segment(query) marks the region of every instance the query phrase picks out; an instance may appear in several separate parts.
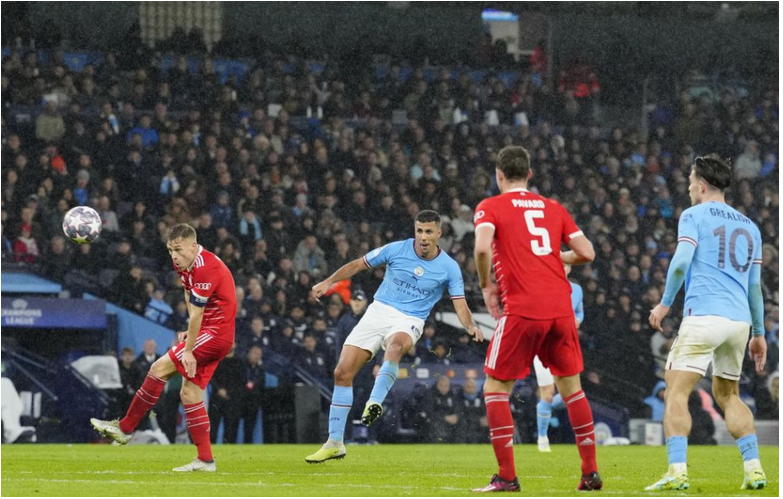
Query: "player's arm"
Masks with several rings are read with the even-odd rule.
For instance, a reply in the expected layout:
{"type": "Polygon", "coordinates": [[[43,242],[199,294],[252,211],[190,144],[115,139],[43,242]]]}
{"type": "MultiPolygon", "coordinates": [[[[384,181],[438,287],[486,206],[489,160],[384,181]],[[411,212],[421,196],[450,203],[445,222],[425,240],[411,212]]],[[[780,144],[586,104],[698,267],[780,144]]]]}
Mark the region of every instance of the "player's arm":
{"type": "Polygon", "coordinates": [[[372,268],[367,261],[366,257],[362,257],[354,260],[342,266],[330,276],[324,280],[313,286],[312,291],[313,295],[317,300],[325,294],[331,285],[342,280],[349,279],[359,272],[372,268]]]}
{"type": "Polygon", "coordinates": [[[579,233],[571,237],[567,243],[567,244],[570,249],[569,251],[561,252],[560,256],[563,263],[571,265],[579,265],[592,262],[595,258],[595,251],[591,242],[579,230],[579,233]]]}
{"type": "Polygon", "coordinates": [[[766,360],[766,353],[767,347],[765,338],[764,317],[764,306],[763,295],[761,287],[761,266],[759,261],[755,261],[751,266],[749,280],[748,299],[752,321],[752,338],[749,345],[749,354],[751,359],[755,361],[756,370],[761,373],[764,369],[766,360]]]}
{"type": "Polygon", "coordinates": [[[495,229],[494,225],[488,224],[482,224],[476,227],[475,232],[474,257],[479,279],[479,286],[483,289],[489,285],[491,280],[492,246],[492,242],[494,237],[495,229]]]}
{"type": "Polygon", "coordinates": [[[477,342],[483,341],[483,332],[476,326],[471,312],[464,297],[451,299],[456,313],[462,325],[473,338],[477,342]]]}
{"type": "Polygon", "coordinates": [[[682,286],[691,264],[697,247],[691,241],[681,241],[677,246],[675,253],[669,265],[663,298],[661,302],[652,310],[649,318],[650,324],[653,329],[661,330],[661,322],[668,312],[677,294],[682,286]]]}
{"type": "Polygon", "coordinates": [[[498,288],[496,283],[492,282],[491,278],[492,256],[492,243],[495,232],[495,226],[491,223],[482,223],[476,226],[475,233],[474,258],[477,270],[480,286],[485,304],[490,315],[497,320],[501,317],[502,313],[498,288]]]}

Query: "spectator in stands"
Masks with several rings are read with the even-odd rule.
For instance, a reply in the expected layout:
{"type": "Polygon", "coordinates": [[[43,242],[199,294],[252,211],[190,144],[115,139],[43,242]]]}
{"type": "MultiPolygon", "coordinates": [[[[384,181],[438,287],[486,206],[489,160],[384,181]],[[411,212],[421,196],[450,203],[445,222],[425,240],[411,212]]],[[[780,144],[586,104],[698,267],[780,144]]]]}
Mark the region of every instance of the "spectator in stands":
{"type": "Polygon", "coordinates": [[[754,140],[750,140],[746,145],[744,151],[737,159],[734,166],[736,180],[750,179],[758,177],[762,168],[762,163],[760,159],[759,144],[754,140]]]}
{"type": "Polygon", "coordinates": [[[142,371],[138,363],[134,361],[135,355],[133,348],[129,347],[124,347],[121,352],[119,368],[122,388],[118,397],[118,402],[117,413],[124,413],[128,408],[136,392],[142,384],[145,375],[142,371]]]}
{"type": "Polygon", "coordinates": [[[152,128],[152,116],[145,114],[141,116],[138,124],[127,133],[126,138],[127,142],[133,142],[133,136],[137,134],[140,138],[140,144],[143,148],[148,150],[154,147],[159,141],[158,132],[152,128]]]}
{"type": "Polygon", "coordinates": [[[424,399],[424,412],[426,416],[427,428],[426,432],[429,443],[454,443],[458,441],[458,435],[461,407],[460,399],[453,392],[449,378],[444,375],[440,375],[434,387],[429,390],[430,394],[424,399]]]}
{"type": "Polygon", "coordinates": [[[52,279],[57,282],[62,282],[66,273],[71,269],[71,254],[70,247],[66,247],[64,238],[58,235],[51,238],[49,251],[43,261],[43,266],[42,271],[44,276],[52,279]]]}
{"type": "Polygon", "coordinates": [[[318,339],[314,336],[309,334],[304,336],[297,359],[298,364],[307,370],[311,374],[318,379],[325,380],[329,378],[333,370],[332,363],[328,357],[318,350],[318,339]]]}
{"type": "Polygon", "coordinates": [[[224,433],[222,442],[236,444],[239,424],[245,409],[247,390],[247,376],[246,361],[235,356],[235,352],[233,348],[230,353],[219,363],[212,378],[211,385],[213,394],[209,402],[210,439],[211,443],[217,443],[217,436],[220,423],[222,418],[224,433]]]}
{"type": "Polygon", "coordinates": [[[167,323],[169,318],[173,313],[173,309],[168,303],[164,301],[164,293],[163,289],[157,288],[154,291],[152,296],[146,305],[145,310],[145,317],[157,323],[162,325],[167,323]]]}
{"type": "Polygon", "coordinates": [[[272,341],[269,336],[265,331],[265,325],[264,320],[261,316],[255,315],[250,322],[250,327],[248,336],[241,336],[237,335],[236,341],[237,345],[237,349],[240,354],[245,355],[254,347],[258,347],[264,349],[271,347],[272,341]]]}
{"type": "Polygon", "coordinates": [[[664,404],[666,385],[664,381],[658,381],[652,391],[651,395],[644,399],[644,403],[650,408],[650,412],[649,419],[655,422],[663,422],[664,410],[665,404],[664,404]]]}
{"type": "Polygon", "coordinates": [[[264,402],[264,395],[266,384],[266,371],[263,362],[263,350],[261,346],[253,344],[247,352],[246,359],[246,366],[245,403],[243,412],[244,428],[244,444],[255,443],[253,436],[259,410],[263,408],[264,402]]]}
{"type": "Polygon", "coordinates": [[[319,246],[315,235],[308,235],[299,244],[294,255],[294,272],[305,272],[316,278],[327,275],[329,270],[324,251],[319,246]]]}
{"type": "Polygon", "coordinates": [[[35,131],[36,138],[43,142],[49,143],[58,141],[63,138],[66,132],[65,122],[59,112],[57,103],[53,100],[46,101],[46,104],[43,113],[36,118],[35,131]]]}
{"type": "Polygon", "coordinates": [[[776,371],[770,375],[768,382],[769,392],[772,398],[772,402],[775,406],[775,412],[774,419],[780,419],[780,373],[776,371]]]}
{"type": "Polygon", "coordinates": [[[157,353],[157,342],[153,339],[146,339],[143,344],[142,351],[136,359],[135,362],[144,376],[147,374],[152,364],[161,357],[157,353]]]}
{"type": "Polygon", "coordinates": [[[462,443],[482,443],[489,440],[489,429],[484,401],[475,378],[466,378],[463,388],[460,392],[461,398],[461,411],[459,423],[460,428],[458,432],[461,438],[458,441],[462,443]]]}
{"type": "Polygon", "coordinates": [[[35,263],[38,261],[39,251],[36,240],[32,236],[33,229],[31,224],[27,223],[22,223],[19,227],[19,234],[13,244],[14,260],[20,262],[35,263]]]}

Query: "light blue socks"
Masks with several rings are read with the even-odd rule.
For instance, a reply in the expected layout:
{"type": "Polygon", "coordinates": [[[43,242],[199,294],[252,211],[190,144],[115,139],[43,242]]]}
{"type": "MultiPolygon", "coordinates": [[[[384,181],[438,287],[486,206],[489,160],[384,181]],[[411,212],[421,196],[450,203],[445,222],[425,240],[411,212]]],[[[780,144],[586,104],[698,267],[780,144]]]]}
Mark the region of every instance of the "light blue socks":
{"type": "Polygon", "coordinates": [[[382,404],[397,378],[399,370],[399,364],[386,360],[382,365],[377,375],[374,386],[369,398],[370,401],[382,404]]]}
{"type": "Polygon", "coordinates": [[[328,427],[329,429],[329,439],[338,442],[343,442],[346,423],[353,401],[353,392],[352,387],[339,386],[335,385],[333,390],[332,401],[330,406],[328,427]]]}

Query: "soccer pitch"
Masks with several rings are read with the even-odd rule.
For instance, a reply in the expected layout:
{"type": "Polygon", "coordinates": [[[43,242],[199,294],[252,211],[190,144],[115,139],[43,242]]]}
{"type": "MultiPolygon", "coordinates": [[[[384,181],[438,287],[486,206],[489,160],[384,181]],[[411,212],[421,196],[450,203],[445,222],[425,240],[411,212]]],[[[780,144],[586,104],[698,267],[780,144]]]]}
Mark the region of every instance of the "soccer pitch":
{"type": "MultiPolygon", "coordinates": [[[[218,466],[217,473],[173,473],[170,468],[190,462],[196,450],[191,446],[31,445],[2,445],[2,496],[461,496],[472,495],[470,488],[486,485],[496,468],[491,445],[396,445],[348,446],[348,455],[344,460],[312,465],[304,463],[304,456],[319,448],[314,445],[214,446],[214,453],[218,466]]],[[[605,489],[599,493],[579,493],[606,496],[670,495],[711,496],[779,496],[779,447],[761,447],[761,458],[770,483],[763,491],[741,491],[742,469],[738,449],[732,446],[689,447],[691,489],[686,493],[647,493],[643,488],[656,481],[666,469],[666,448],[633,447],[598,447],[598,458],[605,489]]],[[[556,445],[550,454],[539,453],[534,445],[516,446],[515,452],[522,490],[511,495],[538,496],[575,496],[579,470],[578,450],[572,445],[556,445]]]]}

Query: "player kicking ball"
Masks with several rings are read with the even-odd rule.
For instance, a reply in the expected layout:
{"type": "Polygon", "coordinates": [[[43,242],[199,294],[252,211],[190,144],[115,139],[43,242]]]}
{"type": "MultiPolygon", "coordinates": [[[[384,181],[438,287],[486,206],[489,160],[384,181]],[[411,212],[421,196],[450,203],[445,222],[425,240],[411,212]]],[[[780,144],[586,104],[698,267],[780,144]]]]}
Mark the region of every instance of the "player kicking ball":
{"type": "Polygon", "coordinates": [[[461,271],[457,263],[438,247],[438,241],[441,235],[441,217],[436,211],[424,210],[417,214],[415,221],[415,238],[387,244],[343,266],[332,275],[312,288],[313,295],[317,299],[323,296],[333,283],[349,278],[361,271],[386,264],[384,279],[366,313],[345,340],[334,374],[335,383],[329,415],[329,438],[321,449],[305,458],[307,463],[320,463],[328,460],[345,458],[346,450],[343,441],[346,421],[353,403],[352,381],[358,370],[374,357],[381,347],[385,350],[384,362],[379,371],[361,419],[363,424],[370,425],[381,417],[385,398],[397,378],[400,360],[415,344],[422,334],[425,321],[447,287],[459,320],[475,341],[483,341],[483,334],[475,324],[464,296],[464,285],[461,271]]]}
{"type": "Polygon", "coordinates": [[[214,254],[206,250],[197,243],[195,229],[187,224],[176,224],[170,231],[167,238],[167,245],[174,267],[181,279],[190,316],[188,331],[180,334],[180,342],[152,365],[143,384],[136,394],[124,418],[120,420],[106,421],[94,419],[89,420],[96,431],[122,445],[130,441],[131,435],[144,415],[156,404],[168,379],[178,372],[184,377],[180,395],[184,408],[189,434],[198,451],[197,458],[190,463],[172,470],[178,472],[200,471],[213,472],[217,470],[211,451],[209,418],[203,402],[203,391],[209,383],[218,364],[230,351],[234,342],[234,327],[236,311],[236,300],[234,280],[227,266],[214,254]]]}
{"type": "Polygon", "coordinates": [[[687,448],[692,422],[688,407],[688,397],[712,363],[712,384],[714,398],[724,413],[728,431],[735,438],[744,462],[745,478],[741,488],[755,490],[765,488],[767,480],[759,459],[758,445],[752,413],[739,397],[739,382],[749,329],[752,333],[748,349],[758,372],[763,372],[766,358],[763,297],[760,283],[762,242],[759,230],[753,222],[725,202],[724,191],[730,186],[732,174],[730,165],[715,154],[696,158],[691,170],[689,190],[692,207],[684,211],[679,220],[677,248],[669,266],[664,295],[661,302],[650,312],[649,323],[658,331],[681,286],[685,283],[684,318],[667,360],[665,377],[666,387],[664,426],[669,468],[664,477],[644,490],[686,490],[690,487],[687,466],[687,448]]]}

